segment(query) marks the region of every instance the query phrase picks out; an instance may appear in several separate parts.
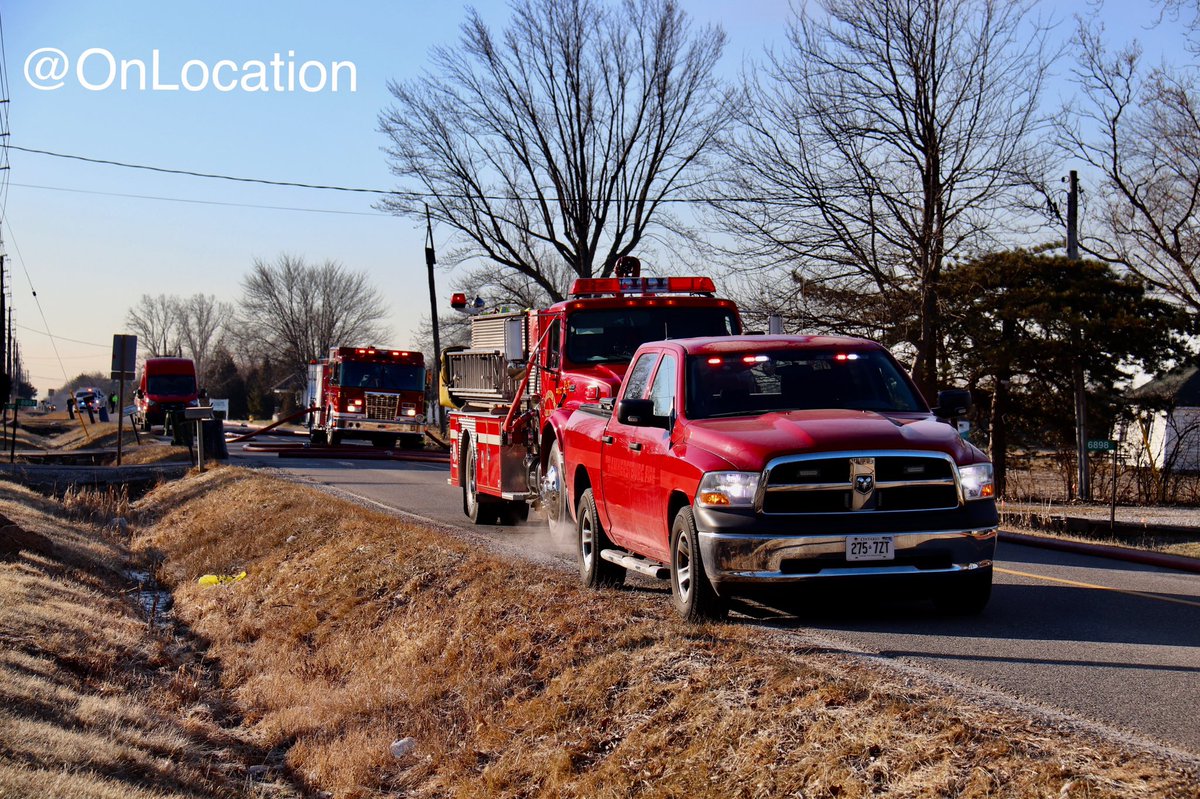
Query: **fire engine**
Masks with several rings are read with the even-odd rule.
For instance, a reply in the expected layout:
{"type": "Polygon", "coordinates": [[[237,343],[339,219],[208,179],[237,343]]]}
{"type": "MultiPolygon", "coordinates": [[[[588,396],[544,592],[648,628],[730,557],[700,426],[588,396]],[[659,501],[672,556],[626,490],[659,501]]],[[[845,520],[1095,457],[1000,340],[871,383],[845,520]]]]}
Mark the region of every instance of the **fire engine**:
{"type": "MultiPolygon", "coordinates": [[[[639,260],[628,256],[618,260],[616,277],[576,279],[566,299],[543,309],[482,313],[472,317],[470,347],[445,350],[441,364],[441,403],[449,409],[450,485],[461,487],[464,513],[476,524],[514,524],[527,518],[530,506],[542,508],[553,530],[569,524],[562,481],[563,454],[559,432],[569,413],[580,405],[613,396],[636,349],[645,341],[741,333],[741,322],[734,302],[716,297],[714,281],[708,277],[641,277],[639,260]]],[[[467,301],[460,293],[451,303],[462,311],[467,301]]]]}
{"type": "Polygon", "coordinates": [[[326,358],[309,364],[306,400],[309,407],[314,409],[309,418],[310,438],[313,443],[337,445],[346,439],[366,439],[378,446],[390,447],[400,443],[412,447],[421,447],[424,441],[426,372],[422,353],[372,347],[333,347],[326,358]]]}

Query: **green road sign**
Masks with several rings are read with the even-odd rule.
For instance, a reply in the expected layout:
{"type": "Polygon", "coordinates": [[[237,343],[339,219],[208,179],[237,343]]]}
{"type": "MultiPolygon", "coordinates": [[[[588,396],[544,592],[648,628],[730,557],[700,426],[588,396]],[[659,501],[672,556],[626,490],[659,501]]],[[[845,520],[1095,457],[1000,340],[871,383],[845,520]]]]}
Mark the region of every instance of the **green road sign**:
{"type": "Polygon", "coordinates": [[[37,404],[36,400],[30,399],[19,398],[15,401],[18,407],[35,407],[37,404]]]}
{"type": "Polygon", "coordinates": [[[1117,449],[1117,442],[1113,440],[1103,439],[1098,439],[1094,440],[1087,440],[1086,445],[1087,452],[1109,452],[1117,449]]]}

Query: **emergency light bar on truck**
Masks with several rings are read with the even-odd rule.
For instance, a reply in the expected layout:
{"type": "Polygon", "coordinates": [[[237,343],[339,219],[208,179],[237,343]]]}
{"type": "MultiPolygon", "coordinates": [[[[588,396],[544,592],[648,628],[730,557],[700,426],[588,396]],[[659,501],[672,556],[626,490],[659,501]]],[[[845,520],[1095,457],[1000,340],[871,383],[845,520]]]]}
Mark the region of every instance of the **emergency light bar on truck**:
{"type": "Polygon", "coordinates": [[[572,299],[585,297],[616,296],[630,294],[642,295],[655,294],[685,294],[705,296],[712,296],[716,291],[714,281],[708,277],[622,277],[618,278],[581,278],[574,281],[569,294],[572,299]]]}

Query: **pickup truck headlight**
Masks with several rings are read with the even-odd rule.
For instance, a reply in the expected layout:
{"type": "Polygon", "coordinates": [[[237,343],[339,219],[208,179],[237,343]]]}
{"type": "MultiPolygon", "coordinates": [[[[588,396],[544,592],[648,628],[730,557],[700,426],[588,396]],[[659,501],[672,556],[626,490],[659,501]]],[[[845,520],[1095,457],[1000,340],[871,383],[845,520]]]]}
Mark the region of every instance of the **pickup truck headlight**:
{"type": "Polygon", "coordinates": [[[709,472],[704,475],[697,490],[696,504],[701,507],[748,507],[752,505],[757,491],[760,476],[759,472],[742,472],[727,471],[723,472],[709,472]]]}
{"type": "Polygon", "coordinates": [[[993,498],[994,494],[993,468],[990,462],[959,467],[960,479],[965,500],[975,500],[993,498]]]}

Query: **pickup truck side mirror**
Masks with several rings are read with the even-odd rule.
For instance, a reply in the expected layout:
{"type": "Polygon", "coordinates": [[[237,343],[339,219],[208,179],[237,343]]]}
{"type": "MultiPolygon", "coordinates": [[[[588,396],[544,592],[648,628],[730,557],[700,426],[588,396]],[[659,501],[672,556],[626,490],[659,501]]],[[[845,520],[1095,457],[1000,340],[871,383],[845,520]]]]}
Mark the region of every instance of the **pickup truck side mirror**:
{"type": "Polygon", "coordinates": [[[669,417],[653,414],[653,401],[648,399],[625,399],[620,401],[617,408],[617,419],[620,423],[632,426],[645,427],[654,427],[668,429],[670,422],[669,417]]]}
{"type": "Polygon", "coordinates": [[[970,391],[961,389],[949,389],[938,392],[938,405],[933,411],[938,418],[947,419],[964,416],[970,411],[972,404],[970,391]]]}

